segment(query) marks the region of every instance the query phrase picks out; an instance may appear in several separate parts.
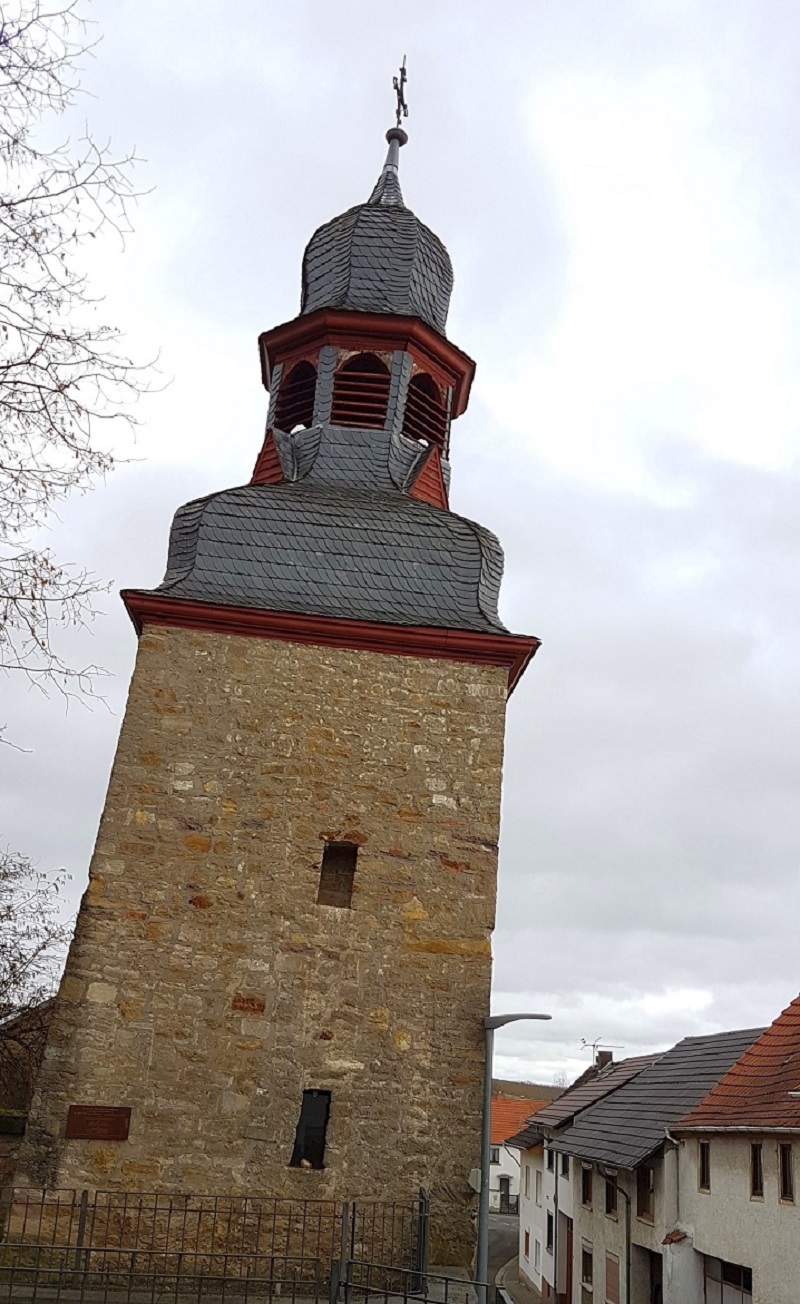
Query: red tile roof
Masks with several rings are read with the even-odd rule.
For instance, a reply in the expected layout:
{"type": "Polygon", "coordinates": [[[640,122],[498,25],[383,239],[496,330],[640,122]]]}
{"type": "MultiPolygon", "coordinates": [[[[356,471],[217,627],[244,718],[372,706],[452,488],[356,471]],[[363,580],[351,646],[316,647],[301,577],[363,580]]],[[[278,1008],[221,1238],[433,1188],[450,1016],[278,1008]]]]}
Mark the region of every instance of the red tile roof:
{"type": "Polygon", "coordinates": [[[503,1095],[492,1096],[491,1107],[491,1126],[490,1137],[492,1145],[502,1145],[506,1139],[519,1130],[525,1121],[550,1102],[544,1100],[538,1101],[534,1099],[516,1099],[503,1095]]]}
{"type": "Polygon", "coordinates": [[[800,1130],[800,1096],[794,1097],[789,1093],[800,1092],[800,996],[798,996],[738,1060],[701,1102],[676,1125],[674,1129],[710,1130],[748,1128],[776,1129],[789,1128],[800,1130]]]}

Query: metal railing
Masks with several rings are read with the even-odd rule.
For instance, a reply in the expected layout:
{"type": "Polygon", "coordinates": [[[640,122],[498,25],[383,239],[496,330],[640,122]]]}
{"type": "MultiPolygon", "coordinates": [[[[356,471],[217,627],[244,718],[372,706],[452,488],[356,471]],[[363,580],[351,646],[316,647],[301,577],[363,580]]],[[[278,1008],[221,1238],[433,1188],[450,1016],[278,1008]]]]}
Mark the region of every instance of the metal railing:
{"type": "Polygon", "coordinates": [[[390,1265],[353,1260],[347,1264],[339,1288],[339,1300],[344,1304],[378,1304],[400,1304],[405,1301],[426,1302],[433,1304],[473,1304],[481,1297],[476,1282],[465,1278],[458,1278],[394,1267],[390,1265]]]}
{"type": "Polygon", "coordinates": [[[357,1260],[388,1263],[419,1277],[426,1263],[428,1207],[424,1192],[410,1202],[346,1202],[250,1197],[180,1195],[159,1193],[48,1191],[28,1188],[14,1190],[0,1200],[0,1300],[81,1300],[154,1304],[168,1299],[225,1300],[266,1299],[328,1301],[338,1293],[342,1265],[357,1260]]]}

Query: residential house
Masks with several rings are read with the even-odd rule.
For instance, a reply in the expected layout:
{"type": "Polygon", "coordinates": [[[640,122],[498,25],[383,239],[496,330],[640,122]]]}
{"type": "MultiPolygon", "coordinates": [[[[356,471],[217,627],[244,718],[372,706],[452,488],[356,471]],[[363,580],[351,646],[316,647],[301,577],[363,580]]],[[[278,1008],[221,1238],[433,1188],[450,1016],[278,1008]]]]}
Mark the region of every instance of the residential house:
{"type": "Polygon", "coordinates": [[[520,1173],[521,1177],[519,1267],[521,1279],[534,1286],[545,1300],[555,1299],[556,1279],[563,1294],[572,1274],[573,1250],[573,1165],[568,1155],[557,1156],[550,1142],[582,1112],[655,1061],[655,1056],[632,1058],[615,1065],[607,1053],[603,1053],[573,1086],[536,1114],[525,1127],[507,1140],[506,1147],[520,1150],[520,1173]]]}
{"type": "Polygon", "coordinates": [[[504,1091],[493,1093],[491,1103],[490,1136],[490,1209],[497,1212],[516,1214],[518,1210],[520,1183],[520,1159],[518,1150],[505,1146],[506,1139],[510,1134],[518,1131],[528,1119],[548,1104],[558,1092],[554,1089],[533,1084],[520,1084],[506,1083],[504,1091]],[[537,1094],[518,1095],[515,1090],[516,1086],[530,1088],[537,1094]]]}
{"type": "Polygon", "coordinates": [[[671,1134],[672,1127],[699,1103],[761,1033],[759,1029],[686,1038],[580,1114],[548,1142],[559,1163],[570,1159],[580,1188],[573,1196],[572,1267],[558,1285],[569,1304],[592,1304],[599,1299],[608,1304],[696,1304],[670,1272],[665,1274],[663,1264],[664,1242],[671,1246],[679,1226],[678,1143],[671,1134]]]}
{"type": "Polygon", "coordinates": [[[800,1294],[800,1218],[797,1168],[800,1161],[800,997],[796,998],[737,1061],[692,1111],[675,1124],[674,1131],[679,1138],[680,1228],[665,1255],[665,1266],[675,1277],[682,1304],[797,1304],[800,1294]]]}

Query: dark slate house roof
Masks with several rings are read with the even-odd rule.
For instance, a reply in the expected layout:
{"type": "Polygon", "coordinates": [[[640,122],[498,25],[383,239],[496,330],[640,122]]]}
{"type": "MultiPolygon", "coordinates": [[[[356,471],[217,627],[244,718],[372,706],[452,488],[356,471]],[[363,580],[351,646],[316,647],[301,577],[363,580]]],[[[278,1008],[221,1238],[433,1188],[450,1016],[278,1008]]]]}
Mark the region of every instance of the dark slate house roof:
{"type": "Polygon", "coordinates": [[[573,1120],[575,1116],[618,1088],[659,1059],[659,1054],[629,1058],[616,1064],[610,1064],[587,1078],[582,1076],[577,1085],[561,1094],[558,1099],[538,1112],[529,1121],[526,1127],[507,1140],[505,1145],[525,1150],[537,1144],[554,1129],[563,1127],[573,1120]]]}
{"type": "Polygon", "coordinates": [[[453,281],[452,263],[446,249],[438,237],[404,205],[396,169],[388,161],[367,203],[355,206],[317,229],[307,246],[303,261],[301,314],[307,314],[324,307],[417,316],[444,335],[453,281]]]}
{"type": "Polygon", "coordinates": [[[550,1148],[584,1159],[629,1169],[637,1167],[664,1142],[665,1132],[697,1104],[758,1037],[762,1030],[754,1029],[685,1039],[628,1082],[580,1115],[573,1124],[549,1141],[550,1148]]]}

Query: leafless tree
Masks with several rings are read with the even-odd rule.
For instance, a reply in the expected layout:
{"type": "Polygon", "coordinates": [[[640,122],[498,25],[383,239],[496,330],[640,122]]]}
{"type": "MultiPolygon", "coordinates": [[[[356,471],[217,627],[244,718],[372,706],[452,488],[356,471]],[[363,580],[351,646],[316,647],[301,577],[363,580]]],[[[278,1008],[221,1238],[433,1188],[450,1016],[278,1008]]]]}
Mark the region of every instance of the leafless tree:
{"type": "Polygon", "coordinates": [[[49,1019],[50,1004],[62,965],[70,930],[59,914],[60,894],[66,880],[63,874],[49,877],[36,870],[29,860],[14,853],[0,851],[0,1106],[24,1109],[45,1043],[49,1019]]]}
{"type": "Polygon", "coordinates": [[[125,203],[131,201],[131,156],[116,159],[108,144],[97,143],[88,133],[53,147],[44,142],[60,114],[73,104],[79,91],[77,66],[90,49],[76,0],[0,0],[0,669],[21,671],[42,687],[57,685],[65,692],[90,690],[93,667],[78,669],[63,660],[53,636],[58,625],[83,624],[92,611],[94,595],[104,586],[91,574],[57,560],[36,534],[57,502],[112,469],[114,458],[101,437],[101,425],[119,414],[130,421],[129,402],[143,387],[142,371],[118,351],[118,332],[102,322],[82,261],[88,244],[109,227],[123,237],[129,226],[125,203]]]}

